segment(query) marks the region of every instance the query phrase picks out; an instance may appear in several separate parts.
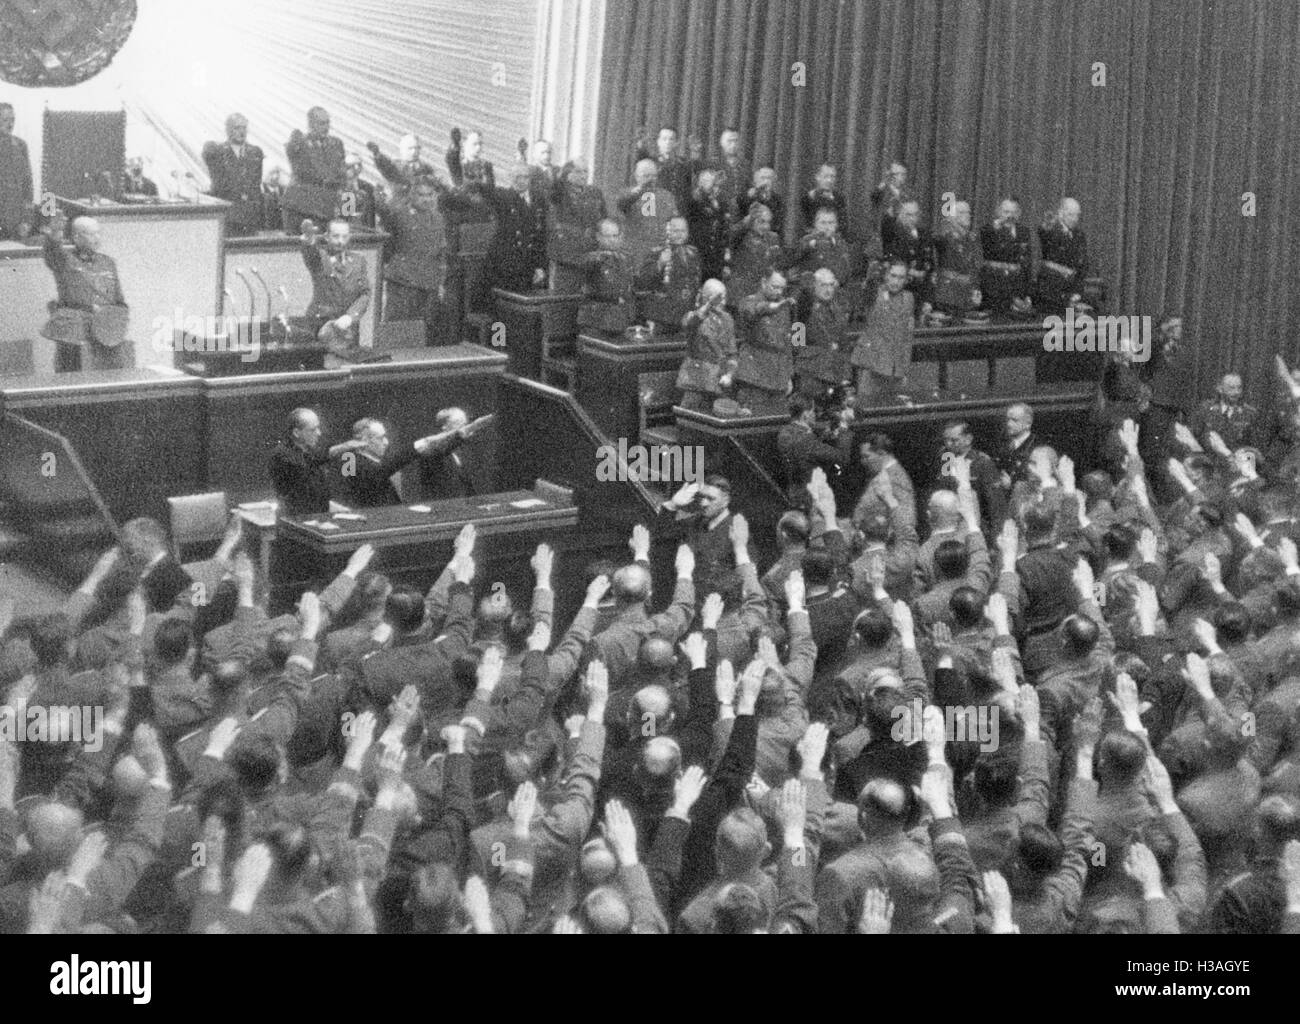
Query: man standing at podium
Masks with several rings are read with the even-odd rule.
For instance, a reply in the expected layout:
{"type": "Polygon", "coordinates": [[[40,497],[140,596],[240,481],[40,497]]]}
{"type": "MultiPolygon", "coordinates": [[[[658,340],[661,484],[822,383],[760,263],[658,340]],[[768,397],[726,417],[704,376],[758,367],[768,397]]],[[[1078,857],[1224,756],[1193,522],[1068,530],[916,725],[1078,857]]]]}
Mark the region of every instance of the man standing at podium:
{"type": "Polygon", "coordinates": [[[0,239],[24,239],[30,231],[33,196],[33,188],[30,159],[25,142],[12,134],[15,122],[14,107],[3,102],[0,106],[0,239]]]}
{"type": "Polygon", "coordinates": [[[329,345],[331,352],[340,355],[356,350],[360,343],[360,318],[370,306],[370,287],[368,270],[365,258],[350,251],[351,226],[345,219],[330,220],[327,238],[321,241],[310,218],[302,222],[302,256],[313,281],[313,296],[306,313],[310,328],[319,340],[329,345]]]}
{"type": "Polygon", "coordinates": [[[134,365],[133,346],[125,339],[128,312],[114,260],[100,252],[99,224],[91,218],[79,217],[72,224],[73,253],[69,256],[62,243],[66,219],[61,212],[44,230],[44,261],[55,276],[59,298],[50,304],[51,318],[42,330],[42,336],[56,343],[55,372],[125,368],[134,365]]]}
{"type": "Polygon", "coordinates": [[[335,214],[340,193],[347,179],[345,167],[346,152],[342,140],[330,134],[330,116],[324,108],[316,107],[308,112],[308,135],[295,128],[285,148],[292,172],[292,183],[285,193],[282,202],[285,232],[291,234],[303,217],[311,218],[319,227],[335,214]]]}
{"type": "Polygon", "coordinates": [[[210,194],[231,204],[227,219],[227,234],[234,236],[254,234],[261,229],[262,213],[261,189],[264,157],[263,150],[247,143],[248,119],[241,114],[233,113],[225,120],[226,140],[224,144],[209,142],[205,144],[202,153],[211,181],[210,194]]]}

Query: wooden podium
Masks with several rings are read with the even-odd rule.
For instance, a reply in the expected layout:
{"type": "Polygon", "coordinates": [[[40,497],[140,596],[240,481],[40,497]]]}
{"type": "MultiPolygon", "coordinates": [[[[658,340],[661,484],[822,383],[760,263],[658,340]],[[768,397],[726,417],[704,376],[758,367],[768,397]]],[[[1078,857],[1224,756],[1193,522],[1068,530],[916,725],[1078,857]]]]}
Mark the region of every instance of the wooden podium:
{"type": "MultiPolygon", "coordinates": [[[[123,293],[130,308],[129,338],[134,342],[136,366],[176,366],[179,362],[171,350],[172,326],[177,317],[215,317],[221,313],[221,284],[226,215],[230,204],[201,195],[196,202],[120,203],[58,198],[57,202],[70,221],[81,216],[93,217],[100,225],[102,251],[116,262],[123,293]]],[[[36,372],[53,368],[53,344],[36,342],[36,372]]],[[[54,298],[54,281],[46,271],[49,298],[54,298]]]]}

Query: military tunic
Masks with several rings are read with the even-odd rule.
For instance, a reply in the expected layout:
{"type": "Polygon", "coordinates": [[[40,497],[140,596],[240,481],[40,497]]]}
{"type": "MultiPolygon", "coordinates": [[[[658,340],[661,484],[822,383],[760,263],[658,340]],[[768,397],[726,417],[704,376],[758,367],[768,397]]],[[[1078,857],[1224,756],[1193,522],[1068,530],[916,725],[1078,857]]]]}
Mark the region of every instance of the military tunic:
{"type": "Polygon", "coordinates": [[[639,303],[642,316],[660,326],[666,334],[681,330],[683,317],[692,309],[702,281],[700,255],[693,245],[671,246],[671,258],[667,267],[660,266],[661,252],[648,255],[643,262],[637,277],[637,286],[642,292],[639,303]]]}

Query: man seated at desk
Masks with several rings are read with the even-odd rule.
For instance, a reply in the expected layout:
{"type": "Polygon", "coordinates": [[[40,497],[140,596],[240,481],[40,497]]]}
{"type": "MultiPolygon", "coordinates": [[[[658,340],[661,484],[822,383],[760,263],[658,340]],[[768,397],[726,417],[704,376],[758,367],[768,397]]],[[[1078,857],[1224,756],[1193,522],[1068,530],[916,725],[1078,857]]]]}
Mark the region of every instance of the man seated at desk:
{"type": "Polygon", "coordinates": [[[440,433],[435,435],[429,451],[420,457],[418,494],[420,500],[445,500],[471,496],[474,492],[473,480],[461,456],[457,450],[467,440],[473,437],[493,419],[492,415],[481,417],[470,423],[465,411],[459,407],[440,410],[436,417],[440,433]]]}
{"type": "Polygon", "coordinates": [[[376,419],[367,417],[357,421],[353,428],[353,439],[359,443],[354,450],[343,453],[339,469],[341,480],[340,495],[343,502],[350,507],[357,508],[394,506],[402,503],[391,477],[419,458],[445,449],[465,427],[444,430],[409,443],[392,446],[384,424],[376,419]]]}
{"type": "Polygon", "coordinates": [[[347,452],[356,452],[365,446],[366,442],[355,438],[326,449],[320,447],[322,432],[319,415],[310,408],[296,408],[288,416],[288,436],[279,440],[270,458],[270,475],[283,513],[292,516],[305,516],[330,512],[330,462],[347,452]]]}

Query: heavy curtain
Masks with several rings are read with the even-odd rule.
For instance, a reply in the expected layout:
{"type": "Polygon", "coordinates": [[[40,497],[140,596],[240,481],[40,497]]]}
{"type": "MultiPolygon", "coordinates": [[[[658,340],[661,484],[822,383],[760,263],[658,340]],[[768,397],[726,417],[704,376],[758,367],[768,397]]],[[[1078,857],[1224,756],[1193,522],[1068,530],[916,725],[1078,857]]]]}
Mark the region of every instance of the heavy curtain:
{"type": "Polygon", "coordinates": [[[1093,259],[1112,286],[1112,312],[1147,314],[1177,309],[1185,316],[1202,395],[1230,368],[1244,373],[1252,401],[1263,402],[1272,355],[1298,361],[1293,329],[1300,311],[1300,212],[1295,201],[1300,169],[1300,4],[1289,0],[623,0],[609,3],[600,109],[599,166],[606,189],[627,184],[636,127],[670,125],[698,134],[711,152],[722,127],[738,127],[755,163],[772,163],[789,198],[810,187],[813,172],[823,160],[837,164],[850,201],[852,228],[865,228],[869,193],[890,161],[901,158],[930,218],[946,190],[972,201],[977,221],[986,220],[1002,196],[1017,194],[1032,225],[1065,194],[1081,200],[1093,259]],[[792,84],[801,65],[807,81],[792,84]]]}

